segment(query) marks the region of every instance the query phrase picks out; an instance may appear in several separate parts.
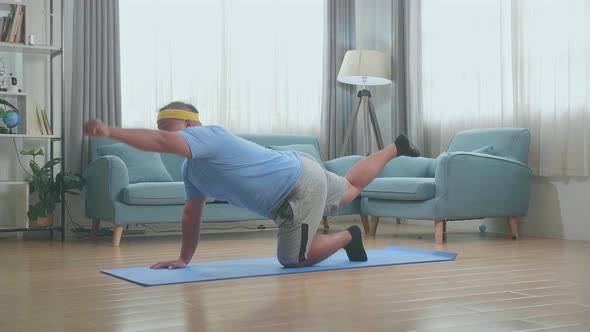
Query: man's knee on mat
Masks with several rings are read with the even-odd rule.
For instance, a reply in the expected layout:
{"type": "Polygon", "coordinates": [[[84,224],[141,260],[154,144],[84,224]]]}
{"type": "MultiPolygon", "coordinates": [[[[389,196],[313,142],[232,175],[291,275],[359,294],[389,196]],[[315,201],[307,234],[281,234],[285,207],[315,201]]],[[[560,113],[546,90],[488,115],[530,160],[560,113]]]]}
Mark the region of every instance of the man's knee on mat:
{"type": "Polygon", "coordinates": [[[281,265],[282,265],[286,268],[294,268],[305,267],[306,265],[306,261],[305,259],[301,261],[295,261],[286,259],[279,257],[278,258],[278,259],[281,265]]]}

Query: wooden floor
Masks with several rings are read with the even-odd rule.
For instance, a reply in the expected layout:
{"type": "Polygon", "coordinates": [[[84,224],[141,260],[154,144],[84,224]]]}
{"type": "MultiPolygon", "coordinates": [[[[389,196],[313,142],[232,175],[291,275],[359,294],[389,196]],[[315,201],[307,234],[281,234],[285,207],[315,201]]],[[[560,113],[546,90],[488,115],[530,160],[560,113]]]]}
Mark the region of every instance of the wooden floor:
{"type": "MultiPolygon", "coordinates": [[[[372,250],[392,245],[452,251],[459,254],[457,261],[265,277],[153,287],[142,287],[99,273],[99,269],[145,265],[178,256],[179,236],[161,236],[124,238],[120,248],[111,247],[108,238],[98,241],[70,239],[64,244],[58,241],[0,239],[0,331],[316,331],[547,331],[590,331],[590,243],[525,237],[515,242],[507,236],[473,233],[449,233],[447,244],[435,246],[431,228],[383,223],[376,238],[365,238],[366,246],[372,250]]],[[[274,230],[252,232],[204,234],[196,257],[201,261],[273,255],[276,243],[274,230]]],[[[345,228],[346,224],[333,224],[331,231],[345,228]]]]}

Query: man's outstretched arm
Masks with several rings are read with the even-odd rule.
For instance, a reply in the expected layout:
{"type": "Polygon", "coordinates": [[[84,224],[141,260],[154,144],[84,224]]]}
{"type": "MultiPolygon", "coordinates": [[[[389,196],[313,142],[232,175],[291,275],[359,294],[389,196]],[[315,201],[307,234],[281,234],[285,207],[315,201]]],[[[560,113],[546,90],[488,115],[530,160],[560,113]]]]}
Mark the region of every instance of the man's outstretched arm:
{"type": "Polygon", "coordinates": [[[188,144],[182,136],[176,132],[172,132],[147,129],[136,129],[110,128],[105,124],[98,120],[91,120],[84,125],[84,133],[89,136],[102,137],[109,137],[125,143],[136,148],[147,151],[166,153],[170,153],[182,156],[186,158],[192,158],[191,152],[188,144]]]}
{"type": "Polygon", "coordinates": [[[178,259],[170,261],[166,261],[158,262],[150,267],[154,269],[163,268],[168,268],[170,269],[186,267],[191,260],[196,250],[200,235],[201,220],[203,211],[206,203],[206,197],[202,197],[197,199],[189,200],[185,204],[182,220],[182,243],[180,255],[178,259]]]}

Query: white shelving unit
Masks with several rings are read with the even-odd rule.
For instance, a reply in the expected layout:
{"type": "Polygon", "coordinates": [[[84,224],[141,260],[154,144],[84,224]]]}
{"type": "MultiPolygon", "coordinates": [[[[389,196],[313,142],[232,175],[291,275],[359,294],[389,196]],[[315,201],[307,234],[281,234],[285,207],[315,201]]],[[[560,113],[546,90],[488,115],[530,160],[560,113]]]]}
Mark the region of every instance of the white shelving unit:
{"type": "MultiPolygon", "coordinates": [[[[0,54],[6,67],[6,75],[13,73],[22,92],[14,92],[0,91],[0,99],[6,100],[17,107],[20,119],[19,125],[13,129],[14,134],[0,134],[0,232],[20,232],[40,230],[49,231],[51,238],[54,231],[60,231],[63,242],[65,230],[64,206],[61,206],[60,218],[56,218],[53,226],[42,228],[30,228],[27,216],[29,202],[29,157],[20,155],[19,151],[42,147],[47,157],[64,159],[64,121],[63,104],[64,98],[63,21],[62,16],[64,5],[62,0],[26,0],[20,1],[0,0],[0,10],[23,4],[25,11],[25,34],[36,34],[36,41],[46,45],[28,45],[20,43],[0,42],[0,54]],[[39,123],[31,123],[37,121],[36,104],[47,110],[52,134],[47,136],[39,132],[39,123]]],[[[4,125],[0,118],[0,127],[4,125]]],[[[39,156],[36,162],[42,162],[39,156]]],[[[62,173],[64,169],[62,161],[61,168],[62,173]]]]}
{"type": "MultiPolygon", "coordinates": [[[[41,54],[48,55],[56,52],[60,52],[62,48],[51,46],[33,46],[22,44],[16,43],[0,42],[0,52],[19,52],[27,54],[41,54]]],[[[0,4],[4,4],[4,1],[1,1],[0,4]]]]}
{"type": "Polygon", "coordinates": [[[0,139],[3,138],[21,138],[40,139],[58,139],[61,137],[58,135],[49,135],[21,134],[0,134],[0,139]]]}
{"type": "Polygon", "coordinates": [[[26,210],[21,209],[22,202],[29,202],[29,197],[28,182],[22,181],[2,182],[0,189],[0,208],[3,212],[2,219],[10,220],[11,222],[4,224],[0,224],[0,230],[7,230],[9,231],[15,228],[21,229],[25,229],[29,228],[27,214],[26,210]]]}
{"type": "Polygon", "coordinates": [[[0,97],[15,96],[27,96],[27,93],[21,92],[14,92],[0,91],[0,97]]]}

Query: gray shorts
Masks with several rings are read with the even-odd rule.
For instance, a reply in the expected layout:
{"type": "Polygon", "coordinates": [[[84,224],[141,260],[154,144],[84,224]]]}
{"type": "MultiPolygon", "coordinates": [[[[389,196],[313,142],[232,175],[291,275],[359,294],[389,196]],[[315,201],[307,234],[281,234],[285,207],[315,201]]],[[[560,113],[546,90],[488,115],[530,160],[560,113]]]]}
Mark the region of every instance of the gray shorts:
{"type": "Polygon", "coordinates": [[[312,239],[315,234],[324,215],[333,214],[338,207],[341,200],[348,188],[348,180],[324,169],[310,156],[303,153],[299,153],[303,163],[303,171],[299,180],[287,196],[276,205],[271,212],[271,217],[278,226],[278,240],[277,257],[280,263],[287,267],[295,267],[304,266],[312,239]]]}

